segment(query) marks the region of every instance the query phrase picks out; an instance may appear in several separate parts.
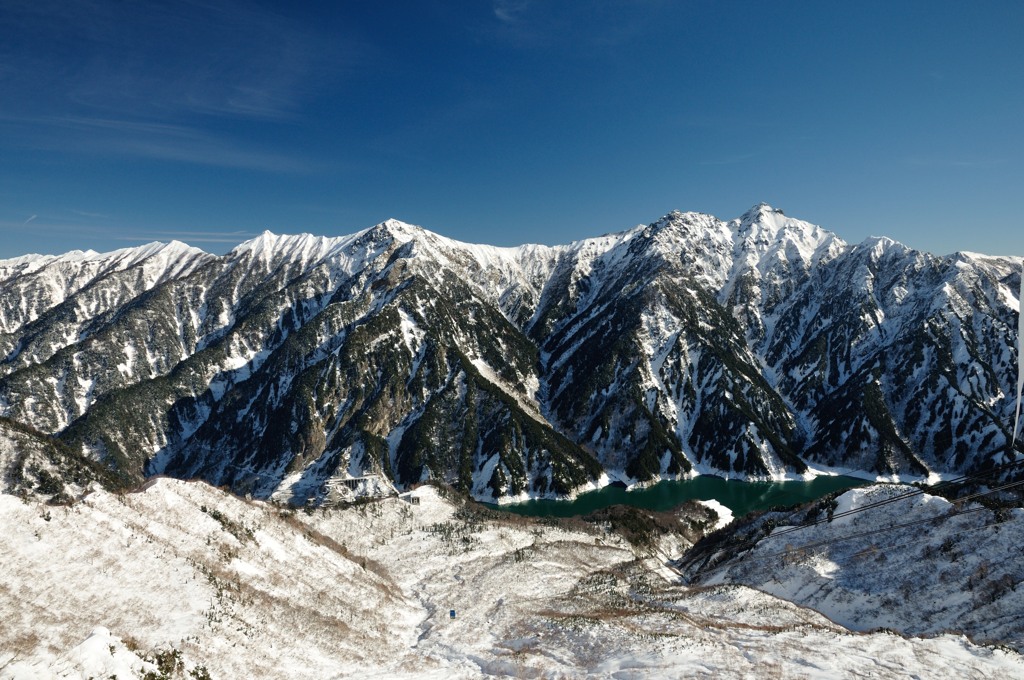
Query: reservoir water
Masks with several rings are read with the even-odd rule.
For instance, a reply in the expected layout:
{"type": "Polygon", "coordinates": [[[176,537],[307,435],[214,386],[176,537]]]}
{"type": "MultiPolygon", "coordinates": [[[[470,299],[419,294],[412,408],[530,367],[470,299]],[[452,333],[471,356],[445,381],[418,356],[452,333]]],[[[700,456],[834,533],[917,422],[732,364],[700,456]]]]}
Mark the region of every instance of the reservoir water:
{"type": "Polygon", "coordinates": [[[688,500],[716,500],[726,506],[738,517],[751,512],[777,506],[788,506],[815,500],[832,492],[869,484],[866,480],[844,476],[820,476],[808,481],[752,482],[725,479],[717,476],[704,475],[680,481],[663,481],[644,489],[628,490],[620,486],[607,486],[601,489],[581,494],[574,500],[532,500],[528,502],[490,507],[527,516],[548,517],[566,517],[579,516],[616,504],[628,505],[658,511],[666,511],[688,500]]]}

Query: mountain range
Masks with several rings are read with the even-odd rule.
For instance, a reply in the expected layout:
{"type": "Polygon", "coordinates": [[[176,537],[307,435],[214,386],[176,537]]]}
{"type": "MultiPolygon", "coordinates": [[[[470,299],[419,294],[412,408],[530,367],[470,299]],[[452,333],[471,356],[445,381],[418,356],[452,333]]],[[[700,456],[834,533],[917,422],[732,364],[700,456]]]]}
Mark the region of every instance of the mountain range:
{"type": "Polygon", "coordinates": [[[614,480],[635,483],[702,473],[745,478],[779,478],[827,469],[890,477],[969,473],[1009,462],[1016,390],[1020,261],[970,253],[937,256],[879,237],[852,246],[828,231],[761,203],[733,221],[677,211],[645,226],[565,245],[506,248],[461,243],[394,219],[345,237],[260,235],[219,257],[175,241],[101,254],[89,251],[0,261],[0,425],[61,452],[31,469],[73,469],[67,480],[108,479],[128,488],[155,474],[200,479],[261,498],[284,493],[298,501],[323,498],[327,478],[380,474],[402,487],[437,478],[486,501],[561,496],[614,480]]]}

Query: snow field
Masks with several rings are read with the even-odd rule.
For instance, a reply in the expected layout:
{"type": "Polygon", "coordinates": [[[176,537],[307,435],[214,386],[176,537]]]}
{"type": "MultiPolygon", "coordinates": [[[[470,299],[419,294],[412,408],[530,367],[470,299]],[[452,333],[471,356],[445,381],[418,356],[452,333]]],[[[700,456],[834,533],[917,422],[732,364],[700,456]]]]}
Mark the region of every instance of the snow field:
{"type": "MultiPolygon", "coordinates": [[[[0,617],[9,622],[3,629],[0,648],[17,650],[0,661],[0,667],[53,669],[69,662],[66,653],[100,625],[144,654],[174,646],[192,664],[205,665],[214,677],[285,677],[296,668],[307,677],[329,677],[337,672],[339,657],[378,664],[392,654],[388,644],[402,616],[381,616],[407,610],[390,581],[347,558],[331,540],[299,525],[270,506],[252,505],[203,485],[161,479],[141,493],[119,496],[98,492],[69,509],[25,504],[12,496],[0,495],[0,507],[7,530],[0,568],[5,574],[5,588],[0,599],[0,617]]],[[[6,672],[0,670],[0,677],[33,677],[6,672]]]]}
{"type": "Polygon", "coordinates": [[[140,492],[119,496],[97,491],[71,508],[51,507],[0,495],[0,520],[6,528],[0,551],[0,621],[0,678],[141,677],[158,652],[179,651],[182,673],[203,667],[215,678],[414,678],[545,677],[647,678],[666,677],[760,678],[907,677],[952,678],[1021,677],[1024,667],[1018,654],[976,646],[964,638],[946,635],[922,640],[886,633],[851,633],[815,612],[740,585],[685,588],[653,559],[599,528],[541,522],[466,509],[429,486],[416,489],[419,505],[396,498],[308,514],[238,499],[203,484],[156,478],[140,492]]]}

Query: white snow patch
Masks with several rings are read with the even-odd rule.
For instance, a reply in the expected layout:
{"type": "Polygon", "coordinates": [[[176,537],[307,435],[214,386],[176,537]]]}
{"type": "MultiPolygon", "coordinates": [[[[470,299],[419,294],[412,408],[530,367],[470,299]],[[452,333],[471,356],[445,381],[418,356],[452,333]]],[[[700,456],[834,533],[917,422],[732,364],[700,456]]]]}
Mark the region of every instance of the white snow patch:
{"type": "Polygon", "coordinates": [[[718,501],[713,499],[707,500],[697,500],[698,503],[713,510],[718,515],[718,519],[714,527],[715,530],[722,528],[730,524],[734,519],[734,514],[729,508],[718,501]]]}

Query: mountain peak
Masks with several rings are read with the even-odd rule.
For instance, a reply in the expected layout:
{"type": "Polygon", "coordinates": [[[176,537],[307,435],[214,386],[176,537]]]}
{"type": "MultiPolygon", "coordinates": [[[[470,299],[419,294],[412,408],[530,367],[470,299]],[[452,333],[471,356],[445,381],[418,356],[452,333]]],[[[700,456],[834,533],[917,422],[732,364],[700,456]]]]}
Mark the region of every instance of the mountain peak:
{"type": "Polygon", "coordinates": [[[386,231],[396,238],[399,242],[404,242],[412,240],[425,234],[427,230],[417,225],[413,225],[394,218],[388,218],[377,226],[386,231]]]}
{"type": "Polygon", "coordinates": [[[761,202],[756,204],[749,209],[739,218],[741,222],[752,222],[761,220],[766,217],[776,215],[784,217],[785,215],[782,209],[775,208],[766,202],[761,202]]]}
{"type": "Polygon", "coordinates": [[[671,223],[690,222],[710,217],[714,217],[708,214],[696,211],[682,211],[674,209],[652,224],[657,225],[662,225],[671,223]]]}
{"type": "Polygon", "coordinates": [[[764,272],[778,262],[793,263],[800,260],[802,270],[824,259],[830,259],[845,247],[846,243],[833,233],[814,224],[786,216],[782,210],[762,202],[754,206],[741,216],[730,223],[735,233],[735,258],[741,269],[753,266],[764,272]]]}
{"type": "Polygon", "coordinates": [[[761,202],[753,206],[740,216],[737,221],[743,224],[763,223],[767,221],[785,221],[789,219],[785,215],[782,209],[776,208],[765,202],[761,202]]]}
{"type": "Polygon", "coordinates": [[[880,252],[886,250],[894,248],[904,251],[910,249],[900,242],[886,236],[869,236],[862,241],[858,248],[875,250],[880,252]]]}
{"type": "Polygon", "coordinates": [[[205,251],[187,244],[178,240],[172,240],[168,242],[155,241],[131,249],[134,259],[141,260],[150,257],[161,255],[172,257],[176,256],[189,255],[199,256],[205,254],[205,251]]]}
{"type": "Polygon", "coordinates": [[[247,255],[266,262],[277,261],[300,261],[310,263],[319,261],[328,256],[332,251],[348,242],[351,237],[336,237],[320,236],[307,233],[288,235],[278,235],[266,230],[258,236],[241,244],[228,253],[228,257],[239,257],[247,255]]]}

